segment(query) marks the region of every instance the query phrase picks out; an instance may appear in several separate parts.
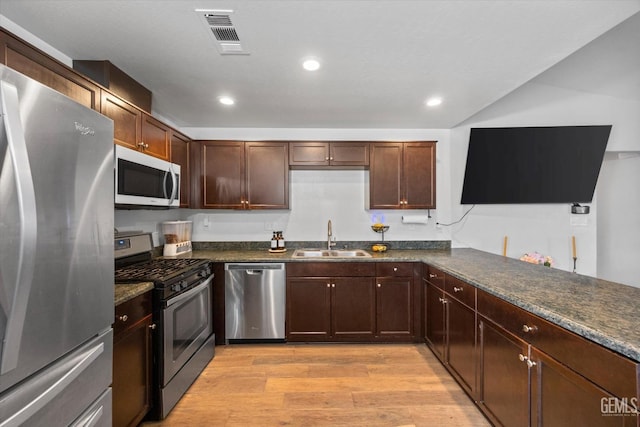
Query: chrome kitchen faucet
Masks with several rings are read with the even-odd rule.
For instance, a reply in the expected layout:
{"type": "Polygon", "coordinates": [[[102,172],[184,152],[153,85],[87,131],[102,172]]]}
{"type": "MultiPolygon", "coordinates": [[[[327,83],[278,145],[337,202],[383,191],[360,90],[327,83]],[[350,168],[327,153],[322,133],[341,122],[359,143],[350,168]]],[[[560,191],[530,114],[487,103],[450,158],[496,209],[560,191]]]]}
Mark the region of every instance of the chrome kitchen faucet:
{"type": "Polygon", "coordinates": [[[328,226],[327,245],[327,250],[331,250],[332,246],[335,246],[336,244],[335,239],[332,239],[332,223],[330,219],[328,222],[328,226]]]}

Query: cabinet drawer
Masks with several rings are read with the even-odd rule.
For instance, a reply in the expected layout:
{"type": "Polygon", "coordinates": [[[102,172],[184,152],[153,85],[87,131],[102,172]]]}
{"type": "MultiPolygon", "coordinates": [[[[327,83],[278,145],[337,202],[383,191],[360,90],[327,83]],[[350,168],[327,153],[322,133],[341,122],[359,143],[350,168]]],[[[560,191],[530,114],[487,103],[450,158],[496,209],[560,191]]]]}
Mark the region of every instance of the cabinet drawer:
{"type": "Polygon", "coordinates": [[[287,264],[286,271],[288,277],[352,277],[365,276],[374,277],[376,273],[375,263],[371,262],[295,262],[287,264]]]}
{"type": "Polygon", "coordinates": [[[473,286],[456,278],[447,275],[445,278],[445,291],[454,298],[466,305],[475,310],[476,306],[476,288],[473,286]]]}
{"type": "Polygon", "coordinates": [[[434,285],[441,289],[444,289],[445,281],[445,273],[440,270],[431,266],[427,266],[425,269],[425,279],[434,285]]]}
{"type": "Polygon", "coordinates": [[[413,263],[406,263],[389,262],[385,263],[376,263],[376,276],[383,277],[402,277],[413,276],[413,263]]]}
{"type": "Polygon", "coordinates": [[[588,379],[614,395],[621,397],[637,396],[640,376],[640,365],[625,357],[522,309],[480,290],[477,290],[478,313],[486,317],[588,379]]]}
{"type": "Polygon", "coordinates": [[[152,307],[151,303],[152,297],[152,291],[148,291],[130,300],[124,302],[115,307],[115,317],[113,326],[115,335],[127,330],[152,313],[152,307]]]}

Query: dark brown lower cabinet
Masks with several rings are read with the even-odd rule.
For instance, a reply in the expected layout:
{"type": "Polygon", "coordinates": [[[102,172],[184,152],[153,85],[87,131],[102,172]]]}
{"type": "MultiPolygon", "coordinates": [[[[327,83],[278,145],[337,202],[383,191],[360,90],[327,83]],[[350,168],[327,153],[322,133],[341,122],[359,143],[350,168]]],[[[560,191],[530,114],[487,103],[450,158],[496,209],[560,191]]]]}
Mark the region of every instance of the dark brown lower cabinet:
{"type": "Polygon", "coordinates": [[[151,331],[152,326],[151,303],[151,292],[147,292],[116,307],[116,320],[114,324],[113,367],[112,393],[113,397],[113,427],[137,426],[151,408],[151,375],[152,353],[151,331]]]}
{"type": "Polygon", "coordinates": [[[425,300],[425,336],[427,344],[435,354],[454,376],[469,395],[475,399],[475,395],[477,387],[476,344],[476,315],[475,308],[469,307],[425,279],[424,284],[425,300]]]}
{"type": "Polygon", "coordinates": [[[622,401],[593,383],[537,349],[531,348],[531,425],[554,426],[612,426],[638,426],[638,416],[633,414],[635,408],[618,406],[622,401]]]}
{"type": "Polygon", "coordinates": [[[445,314],[444,291],[425,280],[425,286],[424,290],[425,294],[425,335],[427,344],[438,358],[444,363],[446,359],[445,349],[446,331],[445,314]]]}
{"type": "Polygon", "coordinates": [[[327,277],[325,278],[291,278],[287,284],[287,340],[292,341],[369,341],[374,337],[375,317],[375,302],[374,279],[365,277],[347,277],[337,278],[327,277]]]}
{"type": "Polygon", "coordinates": [[[376,335],[381,337],[398,338],[406,338],[410,339],[414,336],[413,295],[413,281],[412,277],[378,277],[376,281],[376,335]]]}
{"type": "Polygon", "coordinates": [[[475,354],[476,350],[476,317],[475,310],[468,307],[445,293],[447,317],[447,363],[451,371],[465,390],[471,396],[475,398],[477,387],[476,385],[477,381],[476,373],[477,371],[475,354]]]}
{"type": "Polygon", "coordinates": [[[498,327],[480,316],[479,323],[479,360],[481,376],[477,402],[494,425],[517,426],[529,426],[529,370],[524,360],[520,360],[520,355],[524,356],[528,355],[528,344],[498,327]]]}

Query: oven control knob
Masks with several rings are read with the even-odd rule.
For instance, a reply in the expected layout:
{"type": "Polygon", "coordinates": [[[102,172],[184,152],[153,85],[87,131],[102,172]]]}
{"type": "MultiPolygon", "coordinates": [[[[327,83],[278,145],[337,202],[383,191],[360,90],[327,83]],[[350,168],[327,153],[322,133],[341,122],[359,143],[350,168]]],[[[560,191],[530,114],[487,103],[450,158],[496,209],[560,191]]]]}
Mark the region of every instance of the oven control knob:
{"type": "Polygon", "coordinates": [[[180,291],[181,287],[179,283],[177,284],[175,284],[171,286],[171,289],[176,292],[180,291]]]}
{"type": "Polygon", "coordinates": [[[184,280],[180,282],[180,286],[183,290],[184,289],[188,286],[188,282],[185,280],[184,280]]]}

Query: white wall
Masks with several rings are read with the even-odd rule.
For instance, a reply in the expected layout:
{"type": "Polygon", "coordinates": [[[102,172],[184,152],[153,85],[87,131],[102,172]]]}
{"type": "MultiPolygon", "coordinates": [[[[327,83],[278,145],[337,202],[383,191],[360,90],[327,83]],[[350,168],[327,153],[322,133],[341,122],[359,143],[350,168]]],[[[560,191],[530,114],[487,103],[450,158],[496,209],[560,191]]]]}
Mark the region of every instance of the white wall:
{"type": "MultiPolygon", "coordinates": [[[[455,128],[451,131],[451,179],[454,219],[458,218],[470,207],[459,205],[470,127],[613,124],[607,151],[635,152],[640,150],[640,63],[637,47],[640,31],[640,14],[627,21],[455,128]]],[[[571,236],[576,235],[578,263],[577,272],[640,287],[640,263],[634,262],[640,255],[640,221],[631,213],[640,209],[640,197],[634,188],[640,177],[637,157],[621,159],[610,154],[604,163],[590,215],[571,215],[569,205],[495,205],[477,206],[462,223],[452,228],[452,246],[471,246],[501,255],[504,235],[510,236],[507,256],[516,258],[529,251],[536,251],[554,257],[559,268],[571,271],[571,236]]]]}

